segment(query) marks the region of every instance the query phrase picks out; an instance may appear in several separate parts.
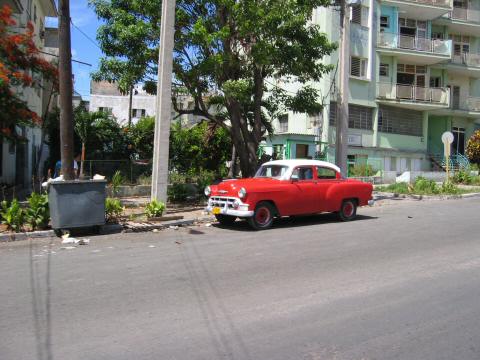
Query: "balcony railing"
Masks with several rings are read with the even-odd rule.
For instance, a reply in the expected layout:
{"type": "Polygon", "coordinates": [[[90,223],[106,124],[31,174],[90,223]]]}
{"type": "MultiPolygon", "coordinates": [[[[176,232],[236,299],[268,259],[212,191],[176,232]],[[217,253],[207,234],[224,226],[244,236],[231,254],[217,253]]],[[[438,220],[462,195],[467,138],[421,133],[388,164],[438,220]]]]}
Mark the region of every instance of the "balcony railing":
{"type": "Polygon", "coordinates": [[[454,99],[452,99],[452,109],[455,110],[462,110],[467,111],[480,112],[480,98],[472,97],[467,97],[466,99],[462,99],[462,100],[458,98],[454,99]]]}
{"type": "Polygon", "coordinates": [[[400,100],[435,104],[448,106],[449,103],[450,93],[448,88],[441,88],[425,87],[409,85],[386,83],[378,83],[378,98],[389,100],[400,100]]]}
{"type": "Polygon", "coordinates": [[[411,3],[415,3],[423,5],[427,5],[441,7],[445,7],[449,8],[451,7],[451,3],[450,0],[402,0],[402,2],[411,3]]]}
{"type": "Polygon", "coordinates": [[[476,67],[480,68],[480,54],[470,53],[462,53],[464,54],[457,55],[453,54],[452,57],[452,63],[465,65],[469,67],[476,67]]]}
{"type": "Polygon", "coordinates": [[[413,51],[425,52],[448,56],[451,54],[452,42],[451,40],[446,40],[426,38],[387,32],[380,32],[378,36],[377,43],[379,47],[398,49],[415,50],[413,51]]]}
{"type": "Polygon", "coordinates": [[[454,20],[458,20],[467,22],[480,23],[480,10],[474,9],[468,9],[464,8],[454,7],[452,11],[450,13],[450,18],[454,20]]]}

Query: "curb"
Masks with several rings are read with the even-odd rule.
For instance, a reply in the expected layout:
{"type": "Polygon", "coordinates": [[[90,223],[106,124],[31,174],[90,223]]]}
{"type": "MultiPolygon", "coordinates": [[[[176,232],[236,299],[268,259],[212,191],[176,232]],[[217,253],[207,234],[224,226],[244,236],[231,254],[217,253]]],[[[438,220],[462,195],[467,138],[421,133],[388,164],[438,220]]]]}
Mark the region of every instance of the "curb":
{"type": "Polygon", "coordinates": [[[126,233],[139,232],[145,232],[153,230],[160,230],[168,228],[171,226],[178,226],[176,227],[184,226],[193,225],[196,219],[190,219],[188,220],[178,220],[162,222],[161,224],[140,223],[136,226],[132,227],[127,227],[122,231],[126,233]]]}
{"type": "Polygon", "coordinates": [[[26,232],[20,233],[4,234],[0,235],[0,242],[6,242],[24,240],[31,238],[39,238],[54,237],[55,235],[54,231],[52,230],[46,230],[42,231],[26,232]]]}
{"type": "Polygon", "coordinates": [[[456,199],[471,198],[475,198],[480,197],[480,193],[470,193],[454,195],[415,195],[382,192],[376,194],[381,197],[377,199],[376,198],[375,202],[383,200],[396,199],[402,199],[425,200],[447,200],[456,199]]]}

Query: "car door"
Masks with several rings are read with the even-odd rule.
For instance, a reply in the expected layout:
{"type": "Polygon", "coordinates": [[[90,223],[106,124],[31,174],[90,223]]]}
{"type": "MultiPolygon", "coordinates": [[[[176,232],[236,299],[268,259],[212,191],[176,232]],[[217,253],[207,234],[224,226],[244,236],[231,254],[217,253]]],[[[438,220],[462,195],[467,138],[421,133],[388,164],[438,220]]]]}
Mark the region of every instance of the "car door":
{"type": "Polygon", "coordinates": [[[339,177],[337,173],[334,169],[327,167],[318,166],[315,167],[316,183],[317,195],[316,196],[319,202],[319,211],[322,212],[328,211],[332,211],[332,204],[328,204],[327,194],[330,188],[336,184],[340,181],[339,177]]]}
{"type": "Polygon", "coordinates": [[[315,213],[319,211],[317,195],[316,180],[314,172],[315,168],[311,166],[298,166],[293,170],[291,180],[290,204],[289,205],[290,209],[289,213],[294,214],[308,214],[315,213]]]}

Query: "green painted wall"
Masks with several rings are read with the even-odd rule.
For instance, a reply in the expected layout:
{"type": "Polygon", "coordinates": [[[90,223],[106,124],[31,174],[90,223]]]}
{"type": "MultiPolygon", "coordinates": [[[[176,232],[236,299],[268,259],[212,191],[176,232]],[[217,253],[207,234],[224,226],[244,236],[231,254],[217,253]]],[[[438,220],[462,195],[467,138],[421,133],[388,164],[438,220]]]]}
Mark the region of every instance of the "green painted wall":
{"type": "Polygon", "coordinates": [[[450,130],[450,120],[448,116],[429,116],[428,123],[428,148],[429,152],[435,153],[443,150],[443,145],[441,140],[441,136],[445,131],[450,130]]]}
{"type": "Polygon", "coordinates": [[[424,140],[422,143],[422,137],[410,136],[406,135],[392,134],[379,132],[378,135],[379,143],[379,147],[384,148],[391,148],[401,150],[409,150],[426,151],[426,143],[424,140]]]}

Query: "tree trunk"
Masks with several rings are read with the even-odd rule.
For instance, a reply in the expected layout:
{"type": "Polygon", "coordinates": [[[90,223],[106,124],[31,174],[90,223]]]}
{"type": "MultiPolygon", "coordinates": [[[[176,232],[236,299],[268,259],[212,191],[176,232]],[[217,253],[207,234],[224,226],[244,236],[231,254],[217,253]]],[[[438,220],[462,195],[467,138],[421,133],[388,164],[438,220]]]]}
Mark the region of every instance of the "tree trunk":
{"type": "Polygon", "coordinates": [[[234,178],[236,173],[236,160],[237,158],[236,149],[234,145],[232,145],[231,161],[231,165],[227,176],[229,177],[227,178],[234,178]]]}
{"type": "Polygon", "coordinates": [[[84,170],[85,152],[85,142],[82,142],[81,158],[80,171],[79,178],[83,178],[84,176],[84,170]]]}

